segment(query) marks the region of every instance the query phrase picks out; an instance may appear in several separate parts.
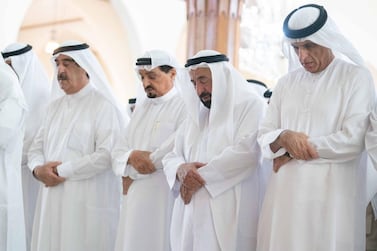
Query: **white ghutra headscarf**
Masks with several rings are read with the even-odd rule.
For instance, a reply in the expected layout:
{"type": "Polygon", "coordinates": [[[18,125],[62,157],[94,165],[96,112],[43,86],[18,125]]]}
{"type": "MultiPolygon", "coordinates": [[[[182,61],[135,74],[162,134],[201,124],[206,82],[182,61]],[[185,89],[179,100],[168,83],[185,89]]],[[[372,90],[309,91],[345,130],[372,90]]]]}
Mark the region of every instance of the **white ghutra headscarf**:
{"type": "Polygon", "coordinates": [[[39,60],[36,54],[30,45],[22,43],[12,43],[5,48],[2,52],[5,61],[10,60],[12,68],[16,73],[18,77],[20,86],[21,86],[29,110],[26,116],[25,125],[24,152],[23,163],[27,160],[26,153],[33,140],[36,133],[39,127],[46,110],[48,104],[50,100],[51,85],[46,72],[42,64],[39,60]]]}
{"type": "Polygon", "coordinates": [[[364,61],[358,52],[354,47],[351,42],[342,35],[335,23],[328,15],[324,7],[314,4],[309,4],[300,7],[292,11],[285,19],[283,27],[285,36],[283,40],[283,52],[289,61],[289,71],[293,71],[301,66],[297,56],[291,44],[295,42],[300,42],[308,40],[327,48],[331,49],[335,56],[357,65],[364,66],[364,61]]]}
{"type": "Polygon", "coordinates": [[[52,84],[52,101],[66,94],[61,89],[57,79],[58,74],[55,59],[61,54],[71,57],[80,67],[84,69],[89,76],[91,85],[101,93],[117,108],[119,114],[120,122],[123,124],[128,121],[128,116],[126,111],[126,107],[119,102],[115,96],[112,90],[109,82],[100,64],[95,56],[91,51],[86,43],[75,41],[66,41],[58,48],[53,52],[52,62],[55,68],[55,71],[52,84]]]}
{"type": "MultiPolygon", "coordinates": [[[[178,62],[172,55],[165,51],[156,49],[154,50],[150,50],[145,52],[141,57],[137,59],[136,64],[135,70],[139,80],[141,81],[140,77],[139,70],[143,70],[150,71],[160,66],[165,66],[163,65],[169,66],[177,70],[177,75],[176,79],[180,78],[179,76],[181,67],[178,62]]],[[[141,106],[147,98],[142,84],[139,84],[137,88],[137,94],[135,110],[139,106],[141,106]]],[[[173,83],[176,85],[176,81],[173,83]]]]}
{"type": "Polygon", "coordinates": [[[12,43],[5,48],[2,52],[5,61],[10,60],[12,67],[15,71],[17,75],[25,97],[31,111],[36,107],[43,105],[40,103],[47,103],[50,95],[50,82],[48,78],[47,74],[42,64],[39,60],[37,56],[31,46],[27,44],[21,43],[12,43]]]}
{"type": "Polygon", "coordinates": [[[234,109],[236,105],[248,100],[252,99],[252,95],[256,98],[263,99],[259,95],[250,88],[247,80],[228,62],[228,58],[225,55],[213,50],[202,50],[188,60],[186,66],[185,74],[181,75],[186,79],[180,81],[181,84],[177,86],[180,92],[189,113],[197,128],[198,134],[202,127],[201,115],[207,108],[202,104],[190,79],[189,70],[205,67],[210,69],[212,77],[212,89],[211,106],[209,116],[209,142],[217,142],[207,149],[209,156],[212,157],[219,153],[227,146],[232,144],[234,140],[234,109]]]}
{"type": "Polygon", "coordinates": [[[0,108],[1,110],[2,103],[5,101],[9,99],[14,99],[19,106],[23,108],[24,111],[28,110],[28,107],[25,100],[24,95],[20,86],[19,85],[15,85],[14,83],[18,83],[18,80],[16,75],[12,70],[9,65],[5,64],[5,62],[1,60],[0,61],[0,69],[1,73],[0,84],[0,108]]]}

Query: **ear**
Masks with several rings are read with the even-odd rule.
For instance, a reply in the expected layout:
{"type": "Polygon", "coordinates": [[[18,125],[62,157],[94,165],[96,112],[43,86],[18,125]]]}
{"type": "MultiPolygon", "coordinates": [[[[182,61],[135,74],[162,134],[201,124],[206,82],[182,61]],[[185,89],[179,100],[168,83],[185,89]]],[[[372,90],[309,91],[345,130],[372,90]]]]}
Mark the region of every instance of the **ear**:
{"type": "Polygon", "coordinates": [[[171,69],[169,73],[170,73],[171,78],[174,80],[177,74],[177,72],[175,68],[174,68],[172,69],[171,69]]]}

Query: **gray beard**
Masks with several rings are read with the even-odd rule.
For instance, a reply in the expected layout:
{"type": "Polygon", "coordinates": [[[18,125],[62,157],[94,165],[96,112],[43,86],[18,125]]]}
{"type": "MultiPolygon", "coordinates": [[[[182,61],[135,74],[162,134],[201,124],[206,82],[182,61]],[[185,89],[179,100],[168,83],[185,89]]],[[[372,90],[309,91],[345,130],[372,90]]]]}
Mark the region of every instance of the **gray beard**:
{"type": "Polygon", "coordinates": [[[202,104],[209,109],[211,108],[211,100],[207,101],[202,101],[201,99],[202,104]]]}

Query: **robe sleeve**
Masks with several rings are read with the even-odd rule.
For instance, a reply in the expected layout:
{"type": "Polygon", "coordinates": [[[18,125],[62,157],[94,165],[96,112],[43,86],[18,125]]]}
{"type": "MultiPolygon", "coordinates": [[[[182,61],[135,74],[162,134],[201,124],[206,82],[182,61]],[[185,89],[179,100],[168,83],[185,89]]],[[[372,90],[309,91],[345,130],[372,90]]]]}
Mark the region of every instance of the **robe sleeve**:
{"type": "Polygon", "coordinates": [[[162,160],[163,168],[169,186],[173,191],[175,195],[179,190],[179,186],[180,186],[179,182],[176,178],[177,169],[178,169],[180,165],[185,163],[184,154],[185,145],[184,144],[184,139],[186,128],[186,123],[179,127],[179,128],[176,133],[176,136],[174,142],[174,146],[172,151],[166,154],[162,160]]]}
{"type": "MultiPolygon", "coordinates": [[[[176,136],[176,130],[177,132],[179,126],[183,123],[187,116],[187,113],[183,110],[185,109],[183,105],[182,105],[180,110],[175,113],[177,117],[176,121],[175,122],[175,131],[169,135],[167,137],[165,141],[163,141],[161,145],[151,153],[150,157],[156,169],[157,170],[161,170],[163,169],[163,165],[162,160],[165,156],[167,154],[173,150],[175,140],[176,136]]],[[[127,174],[134,180],[147,178],[151,175],[149,174],[141,174],[136,171],[133,167],[129,165],[127,169],[128,169],[128,173],[127,174]]]]}
{"type": "Polygon", "coordinates": [[[375,92],[373,82],[369,74],[360,70],[351,76],[354,78],[352,88],[349,95],[349,99],[344,109],[346,113],[344,116],[342,126],[338,130],[331,134],[318,137],[309,137],[310,142],[314,144],[319,154],[320,158],[334,161],[343,162],[357,157],[364,149],[364,144],[365,134],[369,124],[369,116],[375,103],[375,92]]]}
{"type": "MultiPolygon", "coordinates": [[[[260,147],[257,141],[257,135],[260,122],[264,116],[266,105],[261,99],[260,101],[251,103],[244,107],[243,111],[235,123],[236,128],[238,127],[235,137],[234,144],[227,147],[218,155],[211,159],[207,164],[198,170],[199,174],[202,176],[206,183],[205,186],[212,197],[215,197],[239,184],[256,171],[261,166],[261,152],[260,147]]],[[[237,110],[241,110],[240,106],[237,110]]]]}
{"type": "Polygon", "coordinates": [[[157,169],[163,169],[163,165],[162,160],[165,156],[167,154],[173,150],[176,136],[176,134],[180,125],[182,125],[187,117],[187,114],[183,105],[180,110],[177,113],[176,127],[175,132],[174,132],[168,136],[166,140],[162,143],[160,147],[155,150],[151,155],[151,158],[157,169]]]}
{"type": "Polygon", "coordinates": [[[0,148],[1,148],[5,149],[9,143],[12,139],[15,133],[19,131],[20,120],[21,121],[23,117],[23,111],[21,107],[17,104],[16,100],[12,99],[8,99],[0,104],[0,148]]]}
{"type": "Polygon", "coordinates": [[[83,155],[82,157],[71,161],[67,161],[58,166],[57,169],[60,176],[73,180],[79,180],[89,178],[111,167],[111,152],[114,145],[115,139],[119,137],[121,128],[119,116],[114,106],[108,102],[104,102],[96,114],[95,124],[93,129],[94,140],[93,144],[94,151],[83,155]]]}
{"type": "Polygon", "coordinates": [[[112,166],[114,173],[118,176],[129,176],[128,169],[129,169],[129,165],[127,163],[130,155],[134,149],[130,149],[129,146],[127,136],[127,129],[121,133],[120,137],[117,141],[111,154],[112,160],[112,166]]]}
{"type": "Polygon", "coordinates": [[[370,116],[370,124],[366,134],[365,141],[366,149],[371,161],[372,162],[375,169],[377,170],[377,106],[375,103],[373,111],[370,116]]]}
{"type": "Polygon", "coordinates": [[[273,159],[280,156],[284,155],[286,151],[284,148],[279,149],[276,153],[271,152],[270,144],[274,142],[278,137],[284,129],[281,128],[281,126],[275,118],[279,117],[280,112],[280,108],[278,104],[280,103],[279,90],[282,85],[278,83],[276,87],[273,95],[271,96],[270,103],[267,109],[267,112],[263,121],[260,126],[258,134],[258,141],[262,150],[263,157],[267,159],[273,159]]]}
{"type": "Polygon", "coordinates": [[[28,151],[28,165],[29,169],[33,172],[33,171],[37,166],[42,165],[46,162],[45,161],[43,151],[43,137],[45,129],[45,120],[41,125],[28,151]]]}
{"type": "MultiPolygon", "coordinates": [[[[158,169],[159,170],[163,169],[162,158],[173,149],[175,136],[175,133],[173,133],[165,140],[159,148],[152,152],[150,156],[151,160],[155,166],[157,172],[158,169]]],[[[128,171],[127,175],[131,177],[133,180],[142,179],[146,178],[150,176],[150,174],[141,174],[136,171],[131,165],[128,165],[128,171]]]]}
{"type": "Polygon", "coordinates": [[[114,172],[117,176],[121,176],[126,177],[128,176],[133,179],[138,179],[141,174],[140,174],[134,169],[132,165],[127,164],[129,157],[134,150],[137,150],[130,147],[128,142],[127,132],[127,128],[125,131],[121,133],[120,138],[116,143],[113,150],[111,154],[112,162],[112,167],[114,172]]]}
{"type": "Polygon", "coordinates": [[[278,129],[267,133],[261,137],[260,143],[264,157],[268,159],[273,159],[283,155],[287,152],[285,148],[281,148],[276,152],[275,153],[271,151],[270,144],[274,142],[279,136],[282,133],[283,129],[278,129]]]}

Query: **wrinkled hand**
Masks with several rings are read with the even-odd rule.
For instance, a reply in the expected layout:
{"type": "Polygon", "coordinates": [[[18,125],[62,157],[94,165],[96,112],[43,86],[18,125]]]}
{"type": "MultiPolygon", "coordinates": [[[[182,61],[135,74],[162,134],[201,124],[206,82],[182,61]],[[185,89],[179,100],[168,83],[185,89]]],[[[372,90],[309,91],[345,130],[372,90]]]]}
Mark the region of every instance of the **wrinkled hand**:
{"type": "Polygon", "coordinates": [[[185,205],[189,204],[191,201],[192,197],[196,191],[192,190],[190,190],[186,187],[182,185],[180,188],[180,194],[183,201],[185,205]]]}
{"type": "Polygon", "coordinates": [[[287,150],[291,156],[292,158],[300,160],[309,160],[314,159],[319,157],[318,153],[314,147],[308,140],[309,137],[305,134],[300,132],[296,132],[289,130],[285,130],[280,134],[279,139],[279,144],[287,150]]]}
{"type": "Polygon", "coordinates": [[[204,180],[196,170],[205,165],[204,163],[197,162],[193,162],[191,163],[187,163],[183,164],[178,168],[177,173],[178,179],[181,183],[180,192],[182,199],[184,202],[184,204],[189,204],[194,193],[200,189],[201,187],[205,185],[205,181],[204,180]]]}
{"type": "Polygon", "coordinates": [[[125,177],[123,175],[122,179],[123,193],[123,195],[127,195],[129,189],[132,183],[133,183],[133,178],[132,180],[129,176],[125,177]]]}
{"type": "Polygon", "coordinates": [[[287,153],[274,159],[273,160],[273,170],[276,174],[280,168],[281,167],[287,163],[293,158],[289,156],[288,151],[287,153]]]}
{"type": "Polygon", "coordinates": [[[140,174],[149,174],[155,172],[156,169],[150,158],[150,156],[151,152],[147,151],[134,150],[130,155],[128,160],[128,164],[132,165],[140,174]]]}
{"type": "Polygon", "coordinates": [[[46,187],[50,187],[55,186],[65,181],[65,178],[58,176],[57,170],[57,166],[61,164],[62,163],[58,161],[54,161],[52,162],[48,162],[43,165],[37,166],[33,171],[34,176],[40,181],[45,184],[46,187]]]}

